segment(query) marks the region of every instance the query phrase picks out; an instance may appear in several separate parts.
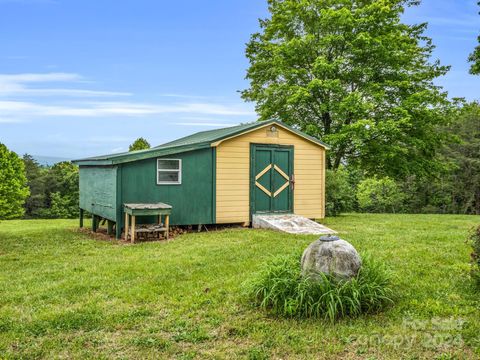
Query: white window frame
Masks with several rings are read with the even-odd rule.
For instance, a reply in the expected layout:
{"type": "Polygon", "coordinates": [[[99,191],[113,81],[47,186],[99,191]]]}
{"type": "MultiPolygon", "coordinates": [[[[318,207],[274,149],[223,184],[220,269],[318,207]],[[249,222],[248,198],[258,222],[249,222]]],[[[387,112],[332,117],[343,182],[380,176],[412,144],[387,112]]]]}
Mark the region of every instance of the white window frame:
{"type": "Polygon", "coordinates": [[[157,167],[156,165],[157,171],[156,175],[157,181],[157,185],[180,185],[182,182],[182,159],[164,158],[157,158],[157,167]],[[176,172],[174,171],[178,172],[178,181],[159,181],[159,173],[162,172],[176,172]],[[179,166],[178,169],[160,169],[159,166],[159,161],[161,160],[167,160],[178,161],[179,166]]]}

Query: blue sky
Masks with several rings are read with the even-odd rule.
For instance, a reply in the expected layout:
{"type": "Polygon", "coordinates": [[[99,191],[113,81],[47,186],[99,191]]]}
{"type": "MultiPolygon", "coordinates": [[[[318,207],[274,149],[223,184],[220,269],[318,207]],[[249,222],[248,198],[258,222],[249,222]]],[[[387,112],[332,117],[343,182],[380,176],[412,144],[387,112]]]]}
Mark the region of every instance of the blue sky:
{"type": "MultiPolygon", "coordinates": [[[[244,103],[237,92],[248,85],[244,78],[248,64],[244,55],[244,47],[251,33],[258,29],[258,18],[267,16],[266,2],[262,0],[180,0],[176,1],[156,0],[0,0],[0,141],[16,152],[72,158],[124,151],[135,138],[143,136],[155,145],[198,131],[231,125],[257,119],[252,104],[244,103]]],[[[435,56],[453,67],[450,74],[438,82],[453,96],[465,97],[470,100],[480,99],[480,78],[468,75],[467,57],[474,47],[480,24],[476,0],[424,0],[420,7],[407,10],[404,20],[411,23],[429,21],[428,34],[437,46],[435,56]]]]}

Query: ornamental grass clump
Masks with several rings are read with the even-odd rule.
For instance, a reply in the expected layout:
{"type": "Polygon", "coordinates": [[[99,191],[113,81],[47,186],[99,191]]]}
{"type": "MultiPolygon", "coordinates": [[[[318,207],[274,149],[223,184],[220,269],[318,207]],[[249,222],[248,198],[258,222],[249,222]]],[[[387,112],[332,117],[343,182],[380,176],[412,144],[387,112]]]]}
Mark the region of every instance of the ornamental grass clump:
{"type": "Polygon", "coordinates": [[[477,285],[480,287],[480,226],[471,231],[470,238],[472,249],[471,259],[472,267],[471,274],[477,285]]]}
{"type": "Polygon", "coordinates": [[[255,305],[274,314],[286,317],[309,318],[321,318],[333,322],[344,317],[355,317],[365,313],[377,312],[393,303],[393,291],[391,285],[391,275],[384,265],[368,257],[363,257],[363,264],[357,276],[347,280],[341,280],[322,273],[315,278],[303,276],[301,272],[299,256],[279,256],[269,263],[246,285],[248,294],[255,305]]]}

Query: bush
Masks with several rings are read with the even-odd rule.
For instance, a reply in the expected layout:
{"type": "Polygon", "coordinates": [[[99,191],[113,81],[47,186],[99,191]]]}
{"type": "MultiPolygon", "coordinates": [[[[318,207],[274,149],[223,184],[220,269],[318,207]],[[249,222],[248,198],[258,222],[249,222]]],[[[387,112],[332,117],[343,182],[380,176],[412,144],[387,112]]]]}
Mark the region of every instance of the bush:
{"type": "Polygon", "coordinates": [[[471,255],[472,261],[472,276],[478,285],[480,286],[480,226],[471,232],[470,238],[473,251],[471,255]]]}
{"type": "Polygon", "coordinates": [[[387,305],[393,302],[392,297],[393,292],[390,286],[391,280],[390,274],[382,264],[374,261],[369,257],[364,257],[362,267],[357,276],[349,280],[338,280],[328,275],[322,275],[320,280],[306,277],[301,274],[300,261],[300,256],[282,256],[276,258],[254,277],[246,286],[248,295],[255,305],[276,315],[288,317],[308,318],[310,317],[327,319],[332,322],[343,317],[354,317],[364,313],[379,311],[387,305]]]}
{"type": "Polygon", "coordinates": [[[379,179],[375,177],[361,181],[357,190],[357,198],[360,209],[369,212],[398,212],[401,208],[404,198],[404,196],[395,182],[395,181],[387,177],[379,179]]]}
{"type": "Polygon", "coordinates": [[[15,152],[9,150],[4,144],[0,143],[0,219],[13,219],[23,216],[24,212],[24,205],[26,200],[29,195],[29,189],[27,185],[27,179],[25,173],[25,167],[23,162],[15,152]]]}
{"type": "Polygon", "coordinates": [[[353,211],[354,205],[354,193],[352,186],[349,182],[349,172],[343,167],[336,170],[327,170],[326,175],[326,212],[327,216],[336,216],[343,212],[353,211]]]}

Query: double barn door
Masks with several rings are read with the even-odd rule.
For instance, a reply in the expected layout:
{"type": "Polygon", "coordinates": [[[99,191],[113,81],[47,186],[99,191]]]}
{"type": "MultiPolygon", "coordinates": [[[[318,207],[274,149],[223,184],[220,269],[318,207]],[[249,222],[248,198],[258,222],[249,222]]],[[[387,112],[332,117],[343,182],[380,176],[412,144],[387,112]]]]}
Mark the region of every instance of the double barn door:
{"type": "Polygon", "coordinates": [[[293,212],[293,188],[294,184],[293,169],[293,146],[251,144],[251,154],[250,205],[252,214],[261,213],[289,213],[293,212]]]}

